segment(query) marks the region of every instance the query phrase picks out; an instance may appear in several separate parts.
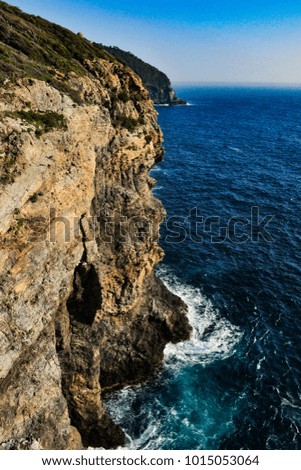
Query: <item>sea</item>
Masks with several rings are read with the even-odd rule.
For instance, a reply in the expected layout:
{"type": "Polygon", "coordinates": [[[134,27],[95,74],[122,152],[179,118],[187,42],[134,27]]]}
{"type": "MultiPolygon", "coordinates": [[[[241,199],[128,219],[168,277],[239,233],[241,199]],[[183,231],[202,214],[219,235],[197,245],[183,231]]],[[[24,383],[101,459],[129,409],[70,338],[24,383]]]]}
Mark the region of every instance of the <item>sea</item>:
{"type": "Polygon", "coordinates": [[[172,291],[181,297],[189,307],[189,318],[194,331],[189,341],[166,346],[164,364],[155,379],[141,385],[129,387],[105,397],[106,406],[113,418],[125,430],[128,449],[223,449],[301,449],[301,150],[301,90],[285,88],[209,87],[180,87],[176,94],[189,102],[188,106],[158,107],[159,120],[164,136],[165,158],[150,173],[158,181],[153,193],[164,203],[167,215],[161,229],[160,244],[166,253],[156,272],[172,291]]]}

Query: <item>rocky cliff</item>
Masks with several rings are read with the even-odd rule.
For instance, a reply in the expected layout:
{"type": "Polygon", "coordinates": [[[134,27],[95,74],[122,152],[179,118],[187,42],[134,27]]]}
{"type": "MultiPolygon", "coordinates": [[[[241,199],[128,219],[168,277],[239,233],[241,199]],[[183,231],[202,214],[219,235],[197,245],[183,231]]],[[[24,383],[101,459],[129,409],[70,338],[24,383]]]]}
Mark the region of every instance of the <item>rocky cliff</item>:
{"type": "Polygon", "coordinates": [[[92,446],[115,447],[124,443],[124,434],[110,419],[101,401],[102,392],[151,377],[161,364],[165,343],[188,339],[190,331],[183,302],[168,291],[152,270],[164,255],[157,242],[159,226],[164,217],[163,205],[152,195],[153,179],[147,174],[152,166],[162,158],[161,135],[153,105],[139,78],[129,69],[98,47],[66,30],[0,2],[0,203],[0,448],[62,449],[92,446]]]}
{"type": "Polygon", "coordinates": [[[151,98],[155,104],[182,105],[188,104],[185,100],[177,97],[169,79],[165,74],[153,66],[143,61],[130,52],[127,52],[117,47],[113,47],[101,45],[102,48],[125,63],[141,78],[144,85],[149,92],[151,98]]]}

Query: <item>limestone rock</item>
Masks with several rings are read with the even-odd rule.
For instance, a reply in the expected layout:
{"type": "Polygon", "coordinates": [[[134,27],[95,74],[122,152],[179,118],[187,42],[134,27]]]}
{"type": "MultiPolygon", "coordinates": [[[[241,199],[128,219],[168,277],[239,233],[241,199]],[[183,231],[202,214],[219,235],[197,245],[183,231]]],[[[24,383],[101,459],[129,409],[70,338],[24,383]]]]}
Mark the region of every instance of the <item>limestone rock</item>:
{"type": "MultiPolygon", "coordinates": [[[[84,446],[114,447],[124,442],[123,432],[108,417],[101,401],[101,388],[108,389],[148,378],[161,365],[165,342],[185,339],[190,335],[185,305],[170,293],[153,274],[153,268],[162,259],[162,251],[157,244],[159,226],[164,217],[163,205],[151,195],[152,184],[147,171],[162,157],[161,136],[151,102],[147,97],[139,103],[139,114],[134,103],[117,103],[122,112],[134,120],[142,115],[141,123],[131,130],[116,124],[116,119],[100,101],[106,92],[98,80],[71,77],[82,94],[93,96],[97,104],[74,105],[71,99],[45,83],[37,80],[19,80],[2,98],[1,151],[7,159],[14,158],[7,180],[2,181],[0,200],[1,223],[0,346],[1,355],[0,416],[1,442],[37,441],[42,448],[70,449],[74,435],[71,425],[79,431],[84,446]],[[67,128],[54,130],[36,136],[36,127],[19,117],[30,99],[33,113],[56,113],[64,116],[67,128]]],[[[122,90],[129,85],[112,73],[110,63],[107,67],[109,80],[122,90]]],[[[143,91],[141,83],[133,74],[130,79],[143,91]]],[[[106,66],[103,60],[100,65],[103,70],[106,66]]]]}
{"type": "Polygon", "coordinates": [[[177,297],[170,293],[152,271],[164,254],[158,245],[159,227],[165,215],[162,205],[152,194],[153,180],[147,173],[162,157],[162,137],[153,105],[139,78],[125,66],[98,52],[86,40],[43,20],[23,14],[0,1],[2,9],[0,39],[6,40],[5,47],[12,48],[13,26],[13,13],[17,15],[15,38],[22,33],[36,42],[26,57],[15,49],[12,63],[16,70],[18,60],[34,74],[47,71],[48,63],[33,63],[33,58],[39,55],[40,25],[49,35],[55,29],[56,35],[49,44],[56,44],[56,37],[61,37],[61,51],[65,38],[77,42],[79,50],[89,51],[80,63],[71,63],[75,71],[67,72],[51,69],[56,78],[48,83],[42,79],[9,75],[0,88],[0,449],[76,449],[90,446],[109,448],[124,444],[124,433],[109,417],[101,400],[101,392],[150,378],[161,365],[165,343],[187,339],[190,333],[185,304],[177,297]],[[4,35],[10,20],[11,36],[4,35]]]}

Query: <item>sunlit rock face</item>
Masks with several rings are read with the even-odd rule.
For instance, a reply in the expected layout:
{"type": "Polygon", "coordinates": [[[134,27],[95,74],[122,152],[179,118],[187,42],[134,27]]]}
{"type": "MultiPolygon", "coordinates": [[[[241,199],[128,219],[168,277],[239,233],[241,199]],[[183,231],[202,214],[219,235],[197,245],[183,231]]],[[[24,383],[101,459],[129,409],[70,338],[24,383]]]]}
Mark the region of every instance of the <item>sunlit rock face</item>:
{"type": "MultiPolygon", "coordinates": [[[[108,57],[86,58],[81,65],[86,73],[53,71],[57,81],[64,83],[65,93],[55,84],[36,78],[7,76],[0,90],[0,163],[1,175],[0,198],[0,379],[0,440],[2,448],[26,448],[65,449],[92,446],[115,447],[124,443],[124,433],[110,419],[101,401],[102,391],[141,381],[152,376],[161,364],[166,343],[187,339],[190,333],[185,304],[166,289],[153,273],[153,268],[162,258],[163,253],[158,245],[159,227],[165,215],[162,205],[152,194],[153,180],[147,173],[162,157],[162,138],[153,104],[140,79],[130,69],[108,57]]],[[[32,17],[20,18],[24,29],[32,17]]]]}

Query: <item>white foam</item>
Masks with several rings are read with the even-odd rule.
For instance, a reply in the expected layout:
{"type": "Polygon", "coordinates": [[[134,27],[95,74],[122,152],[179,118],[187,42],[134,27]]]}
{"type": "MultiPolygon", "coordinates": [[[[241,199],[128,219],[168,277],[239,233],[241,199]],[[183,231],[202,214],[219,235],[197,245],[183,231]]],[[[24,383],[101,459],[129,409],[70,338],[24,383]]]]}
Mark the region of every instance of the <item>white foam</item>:
{"type": "MultiPolygon", "coordinates": [[[[172,292],[181,297],[188,306],[189,310],[188,314],[190,323],[193,328],[192,338],[188,341],[167,345],[164,352],[165,362],[165,368],[174,376],[181,372],[183,367],[201,364],[205,366],[219,359],[224,359],[232,355],[235,351],[235,347],[242,337],[241,331],[220,315],[211,302],[202,294],[201,290],[183,284],[170,272],[162,266],[157,270],[157,274],[172,292]]],[[[142,416],[133,415],[133,403],[147,385],[128,386],[112,395],[107,405],[108,409],[116,423],[123,423],[126,416],[127,421],[127,430],[132,428],[131,420],[139,421],[140,417],[147,425],[137,438],[126,433],[126,449],[152,449],[169,448],[176,436],[171,432],[167,437],[164,420],[160,417],[166,413],[165,404],[160,402],[154,395],[152,399],[152,403],[142,408],[142,416]]],[[[178,414],[178,410],[171,407],[168,412],[174,422],[181,420],[181,424],[192,429],[194,434],[198,436],[200,446],[206,447],[206,434],[203,429],[197,428],[185,418],[178,414]]]]}
{"type": "Polygon", "coordinates": [[[175,276],[162,267],[158,271],[158,275],[170,290],[181,298],[188,306],[188,313],[189,321],[193,329],[192,338],[188,341],[167,345],[164,352],[165,360],[165,366],[178,369],[181,365],[208,364],[214,362],[215,360],[229,358],[235,351],[235,347],[242,337],[242,334],[239,328],[233,325],[225,318],[221,316],[219,312],[207,298],[202,293],[200,289],[182,284],[175,276]]]}
{"type": "Polygon", "coordinates": [[[229,149],[234,151],[238,153],[242,153],[241,149],[234,147],[229,147],[229,149]]]}

